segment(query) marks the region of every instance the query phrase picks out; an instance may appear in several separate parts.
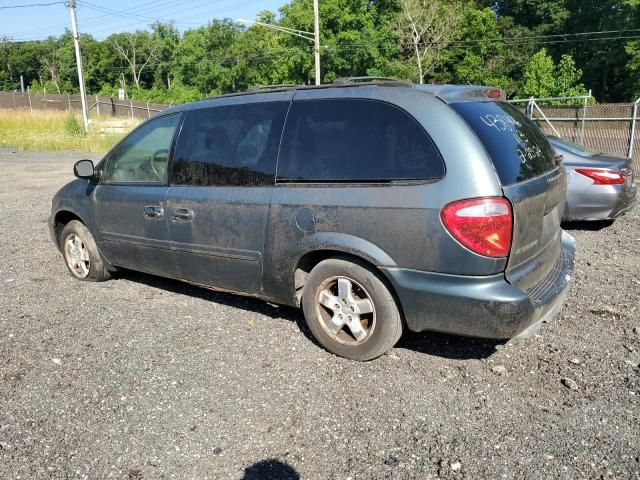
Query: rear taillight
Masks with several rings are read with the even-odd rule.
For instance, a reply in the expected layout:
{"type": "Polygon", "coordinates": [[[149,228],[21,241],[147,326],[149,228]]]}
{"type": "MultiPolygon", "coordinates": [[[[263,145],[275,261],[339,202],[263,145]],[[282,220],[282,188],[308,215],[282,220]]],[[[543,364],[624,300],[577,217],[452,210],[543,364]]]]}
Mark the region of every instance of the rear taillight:
{"type": "Polygon", "coordinates": [[[574,171],[589,178],[597,185],[620,185],[625,183],[625,178],[623,173],[612,170],[606,169],[579,168],[574,171]]]}
{"type": "Polygon", "coordinates": [[[512,226],[512,210],[509,201],[502,197],[490,197],[463,200],[450,203],[443,207],[441,214],[442,223],[453,237],[464,246],[478,254],[490,257],[507,257],[511,248],[512,226]]]}

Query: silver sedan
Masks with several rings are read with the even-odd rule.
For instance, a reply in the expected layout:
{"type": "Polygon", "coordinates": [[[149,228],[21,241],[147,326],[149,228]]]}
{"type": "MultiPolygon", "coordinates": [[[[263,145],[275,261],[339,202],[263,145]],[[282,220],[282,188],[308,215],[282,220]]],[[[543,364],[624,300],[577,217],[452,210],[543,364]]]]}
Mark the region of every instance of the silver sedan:
{"type": "Polygon", "coordinates": [[[586,147],[558,137],[548,136],[549,141],[557,153],[563,156],[563,163],[567,172],[567,180],[568,184],[566,206],[563,221],[612,220],[629,211],[635,204],[637,189],[630,160],[618,157],[603,155],[586,147]]]}

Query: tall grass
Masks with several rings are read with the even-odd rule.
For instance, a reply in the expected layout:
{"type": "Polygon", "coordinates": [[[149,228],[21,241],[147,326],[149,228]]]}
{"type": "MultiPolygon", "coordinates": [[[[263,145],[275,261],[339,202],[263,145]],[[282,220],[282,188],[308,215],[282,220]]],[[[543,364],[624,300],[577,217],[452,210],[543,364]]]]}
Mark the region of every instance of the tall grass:
{"type": "MultiPolygon", "coordinates": [[[[114,119],[93,119],[91,124],[89,133],[85,134],[82,128],[82,118],[66,112],[52,111],[33,111],[14,109],[0,109],[0,147],[11,147],[21,150],[43,150],[47,151],[70,150],[77,150],[86,152],[99,153],[105,152],[122,138],[125,134],[100,133],[105,122],[113,122],[114,119]]],[[[127,130],[131,130],[139,122],[135,120],[124,120],[127,130]]]]}

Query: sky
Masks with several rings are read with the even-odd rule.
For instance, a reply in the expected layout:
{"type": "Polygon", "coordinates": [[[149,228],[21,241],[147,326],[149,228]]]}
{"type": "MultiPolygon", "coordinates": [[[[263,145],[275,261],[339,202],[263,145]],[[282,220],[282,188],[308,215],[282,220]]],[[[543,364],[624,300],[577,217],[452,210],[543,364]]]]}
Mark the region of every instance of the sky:
{"type": "MultiPolygon", "coordinates": [[[[254,19],[257,13],[263,10],[277,11],[288,0],[108,0],[76,0],[79,33],[91,33],[96,39],[103,39],[112,33],[146,28],[151,23],[156,20],[165,21],[173,20],[180,31],[200,26],[214,19],[254,19]]],[[[51,35],[56,36],[64,32],[65,28],[70,28],[70,15],[65,1],[47,0],[0,0],[0,38],[7,36],[14,41],[22,41],[46,38],[51,35]],[[19,5],[50,4],[54,5],[17,8],[1,8],[19,5]]]]}

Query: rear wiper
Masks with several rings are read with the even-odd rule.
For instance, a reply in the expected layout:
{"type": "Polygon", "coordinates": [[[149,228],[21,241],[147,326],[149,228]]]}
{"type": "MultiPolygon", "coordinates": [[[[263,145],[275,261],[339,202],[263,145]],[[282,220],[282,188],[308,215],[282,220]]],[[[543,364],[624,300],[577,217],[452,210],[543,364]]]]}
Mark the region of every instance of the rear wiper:
{"type": "Polygon", "coordinates": [[[553,161],[555,166],[559,166],[562,165],[564,156],[560,154],[557,155],[555,155],[553,161]]]}

